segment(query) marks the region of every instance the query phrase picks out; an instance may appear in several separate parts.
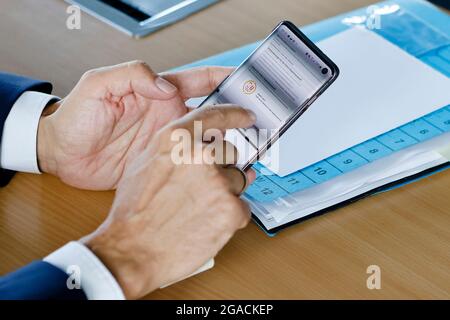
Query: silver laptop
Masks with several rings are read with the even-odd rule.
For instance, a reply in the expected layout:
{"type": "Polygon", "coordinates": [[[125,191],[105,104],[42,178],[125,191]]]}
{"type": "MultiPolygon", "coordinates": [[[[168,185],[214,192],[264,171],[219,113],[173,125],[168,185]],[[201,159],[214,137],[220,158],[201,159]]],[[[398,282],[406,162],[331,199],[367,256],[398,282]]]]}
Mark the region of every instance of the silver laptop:
{"type": "Polygon", "coordinates": [[[77,5],[82,9],[92,15],[135,37],[142,37],[179,20],[221,0],[65,0],[68,2],[77,5]]]}

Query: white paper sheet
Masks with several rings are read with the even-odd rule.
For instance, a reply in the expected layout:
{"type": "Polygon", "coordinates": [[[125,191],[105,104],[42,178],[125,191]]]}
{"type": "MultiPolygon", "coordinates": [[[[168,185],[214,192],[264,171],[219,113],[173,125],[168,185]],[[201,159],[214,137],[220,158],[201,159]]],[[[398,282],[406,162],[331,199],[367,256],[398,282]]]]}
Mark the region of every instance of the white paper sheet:
{"type": "Polygon", "coordinates": [[[279,176],[284,176],[315,163],[388,131],[421,117],[450,103],[450,79],[415,58],[376,34],[359,28],[353,28],[329,38],[319,43],[319,47],[337,64],[341,71],[339,78],[279,140],[279,163],[271,159],[266,159],[262,162],[279,176]]]}

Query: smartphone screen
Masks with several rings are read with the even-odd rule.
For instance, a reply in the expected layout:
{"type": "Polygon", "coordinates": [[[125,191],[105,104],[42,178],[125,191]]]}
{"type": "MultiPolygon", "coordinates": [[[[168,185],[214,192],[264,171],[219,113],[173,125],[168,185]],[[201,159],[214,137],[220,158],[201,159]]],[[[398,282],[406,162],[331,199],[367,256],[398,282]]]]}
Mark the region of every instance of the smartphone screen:
{"type": "Polygon", "coordinates": [[[235,104],[251,110],[258,116],[254,128],[230,130],[226,135],[226,139],[236,145],[239,152],[238,166],[244,168],[254,161],[304,112],[311,102],[333,82],[338,73],[337,67],[310,41],[292,24],[288,22],[283,22],[274,30],[242,65],[238,68],[204,101],[201,105],[235,104]]]}

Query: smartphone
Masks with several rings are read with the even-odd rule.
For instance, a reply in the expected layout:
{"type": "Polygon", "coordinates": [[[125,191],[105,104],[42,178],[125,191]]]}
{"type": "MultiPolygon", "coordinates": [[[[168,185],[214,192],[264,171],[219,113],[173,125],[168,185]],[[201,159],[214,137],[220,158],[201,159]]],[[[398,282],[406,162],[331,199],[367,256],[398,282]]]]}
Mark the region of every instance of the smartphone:
{"type": "Polygon", "coordinates": [[[282,21],[252,54],[204,100],[200,107],[209,105],[226,104],[238,105],[251,110],[256,114],[257,120],[254,127],[245,129],[233,129],[227,131],[225,138],[237,147],[239,154],[237,166],[245,170],[264,155],[271,146],[308,108],[336,79],[340,73],[338,67],[311,41],[291,22],[282,21]]]}

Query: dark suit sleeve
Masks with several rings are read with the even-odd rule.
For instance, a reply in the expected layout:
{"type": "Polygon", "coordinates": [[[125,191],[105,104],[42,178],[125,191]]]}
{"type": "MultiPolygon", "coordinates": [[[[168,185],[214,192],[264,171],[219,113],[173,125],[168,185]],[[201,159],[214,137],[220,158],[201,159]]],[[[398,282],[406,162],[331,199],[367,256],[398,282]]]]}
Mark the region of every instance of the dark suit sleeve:
{"type": "MultiPolygon", "coordinates": [[[[21,76],[0,72],[0,142],[3,131],[4,124],[8,115],[17,99],[26,91],[35,91],[50,94],[52,90],[52,86],[50,83],[23,77],[21,76]]],[[[0,169],[0,187],[5,186],[11,179],[15,172],[8,170],[0,169]]]]}
{"type": "MultiPolygon", "coordinates": [[[[36,261],[14,272],[0,278],[0,299],[86,299],[84,292],[76,289],[72,290],[68,289],[66,284],[68,276],[66,273],[52,265],[43,261],[36,261]]],[[[53,86],[49,83],[31,79],[11,74],[0,72],[0,140],[2,135],[5,122],[14,104],[21,95],[27,91],[35,91],[50,94],[53,86]]],[[[0,169],[0,186],[6,185],[12,177],[14,172],[7,170],[0,169]]]]}
{"type": "Polygon", "coordinates": [[[47,300],[51,299],[60,300],[87,300],[83,290],[79,289],[68,290],[66,282],[69,276],[66,273],[52,265],[43,261],[36,261],[14,272],[0,278],[0,300],[47,300]]]}

